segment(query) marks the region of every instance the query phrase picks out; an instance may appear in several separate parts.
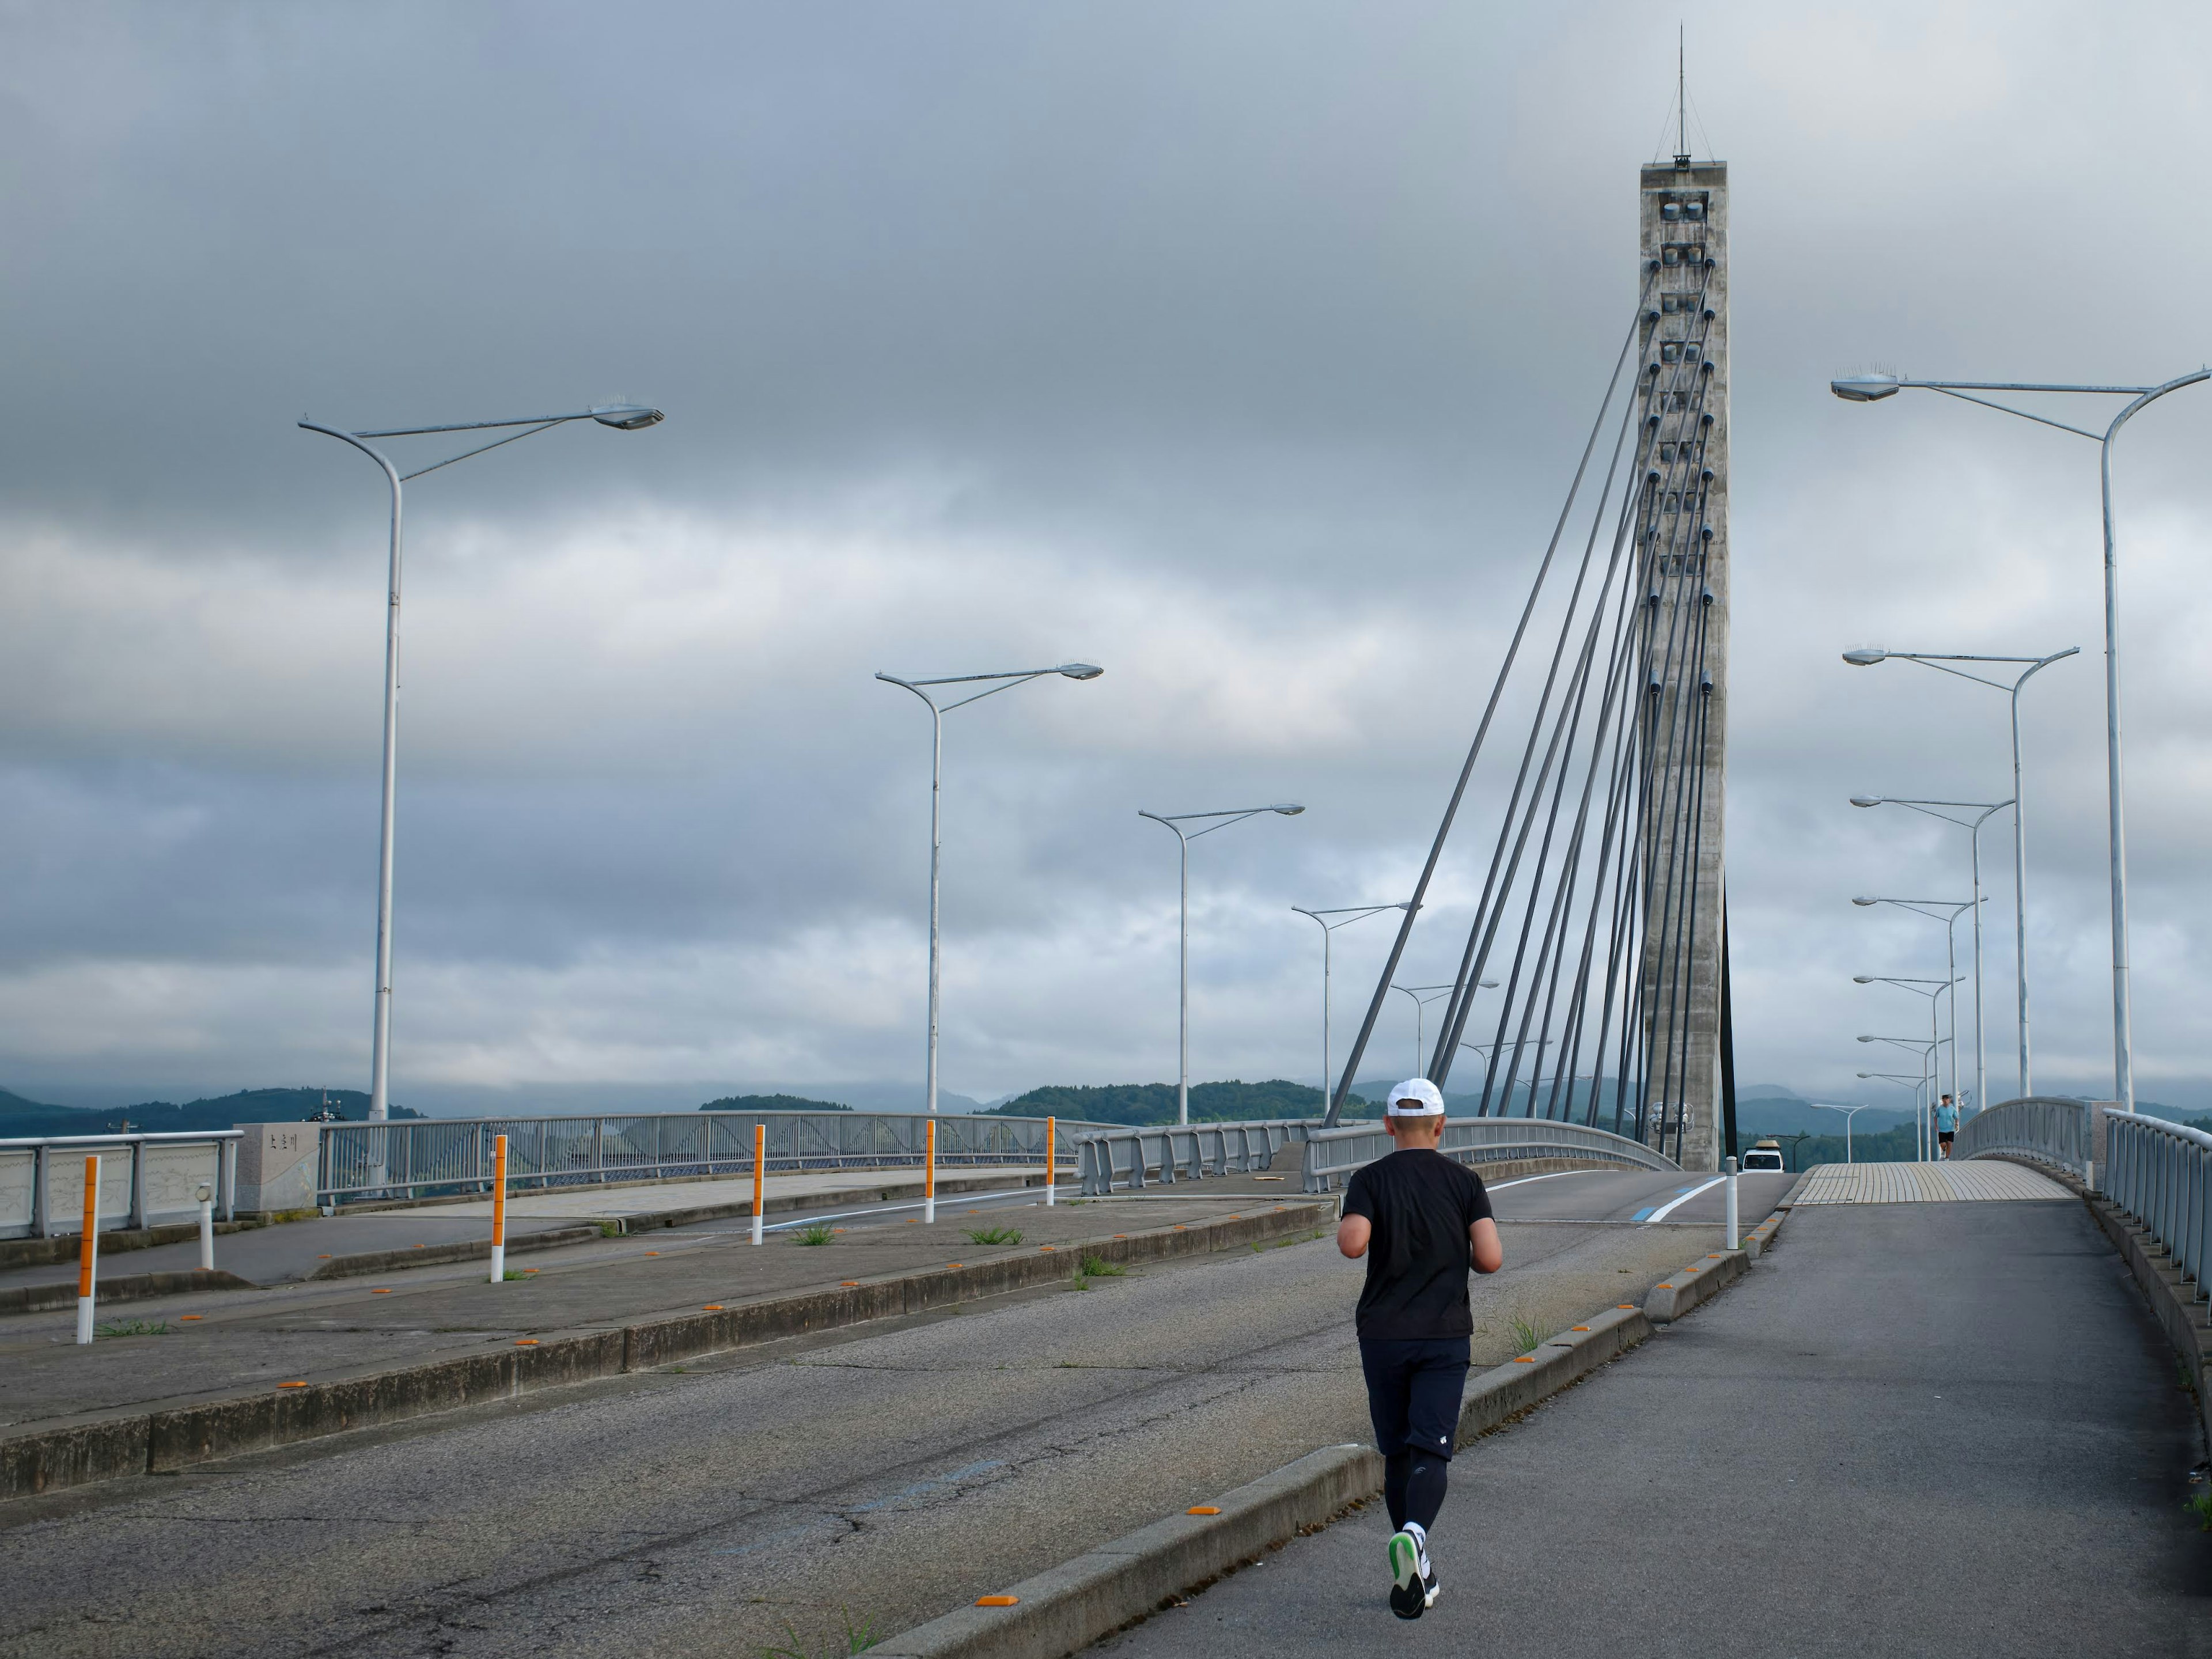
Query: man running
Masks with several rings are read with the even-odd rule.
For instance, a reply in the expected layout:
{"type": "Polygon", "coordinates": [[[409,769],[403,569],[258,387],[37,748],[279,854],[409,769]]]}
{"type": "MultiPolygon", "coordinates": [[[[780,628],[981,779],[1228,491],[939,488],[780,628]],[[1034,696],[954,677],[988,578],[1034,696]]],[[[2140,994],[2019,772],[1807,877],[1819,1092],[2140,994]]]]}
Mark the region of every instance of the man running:
{"type": "Polygon", "coordinates": [[[1454,1452],[1473,1329],[1468,1288],[1468,1271],[1492,1273],[1503,1267],[1502,1243],[1480,1178],[1437,1150],[1445,1120],[1443,1098],[1432,1082],[1417,1078],[1396,1085],[1386,1104],[1384,1127],[1398,1145],[1395,1152],[1358,1170],[1347,1185],[1338,1234],[1339,1250],[1349,1259],[1367,1255],[1366,1281],[1357,1309],[1357,1329],[1377,1448],[1386,1461],[1385,1499],[1394,1531],[1389,1545],[1391,1610],[1401,1619],[1417,1619],[1436,1599],[1440,1588],[1427,1550],[1428,1536],[1446,1494],[1448,1465],[1454,1452]]]}
{"type": "Polygon", "coordinates": [[[1934,1114],[1935,1124],[1942,1159],[1948,1160],[1951,1158],[1954,1134],[1958,1126],[1959,1112],[1951,1095],[1944,1093],[1934,1114]]]}

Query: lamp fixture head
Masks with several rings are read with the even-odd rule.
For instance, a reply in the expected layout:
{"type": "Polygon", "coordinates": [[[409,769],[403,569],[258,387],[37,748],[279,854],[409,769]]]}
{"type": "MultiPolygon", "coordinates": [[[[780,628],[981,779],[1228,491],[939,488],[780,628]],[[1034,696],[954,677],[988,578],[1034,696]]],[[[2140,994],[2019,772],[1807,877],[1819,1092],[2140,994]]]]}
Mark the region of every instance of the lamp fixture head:
{"type": "Polygon", "coordinates": [[[1857,403],[1869,403],[1893,396],[1901,388],[1899,378],[1893,375],[1875,374],[1844,377],[1831,381],[1832,392],[1840,399],[1857,403]]]}
{"type": "Polygon", "coordinates": [[[1842,653],[1842,659],[1847,664],[1858,666],[1874,665],[1884,661],[1888,654],[1884,648],[1869,647],[1850,649],[1842,653]]]}
{"type": "Polygon", "coordinates": [[[1858,795],[1850,798],[1850,804],[1859,808],[1872,808],[1884,804],[1884,798],[1858,795]]]}
{"type": "Polygon", "coordinates": [[[1285,803],[1274,805],[1269,810],[1284,816],[1295,816],[1303,813],[1305,809],[1303,805],[1285,803]]]}
{"type": "Polygon", "coordinates": [[[1095,679],[1102,676],[1104,671],[1103,667],[1084,663],[1067,663],[1059,666],[1055,672],[1065,677],[1079,681],[1086,681],[1095,679]]]}
{"type": "Polygon", "coordinates": [[[616,402],[593,407],[590,412],[592,418],[599,423],[618,430],[631,431],[643,429],[660,422],[665,418],[663,410],[648,406],[624,402],[616,402]]]}
{"type": "Polygon", "coordinates": [[[1873,907],[1882,902],[1876,897],[1861,896],[1854,896],[1850,902],[1856,907],[1873,907]]]}

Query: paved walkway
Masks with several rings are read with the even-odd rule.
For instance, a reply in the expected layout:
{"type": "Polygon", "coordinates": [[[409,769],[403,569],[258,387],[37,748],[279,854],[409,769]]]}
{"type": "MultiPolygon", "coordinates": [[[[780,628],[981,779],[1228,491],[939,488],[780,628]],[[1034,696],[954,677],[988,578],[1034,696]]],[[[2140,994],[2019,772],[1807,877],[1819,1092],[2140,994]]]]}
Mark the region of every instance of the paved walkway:
{"type": "Polygon", "coordinates": [[[1923,1164],[1884,1163],[1814,1165],[1793,1202],[1801,1205],[2040,1200],[2077,1201],[2063,1186],[2023,1165],[2000,1159],[1923,1164]]]}
{"type": "Polygon", "coordinates": [[[1529,1417],[1461,1452],[1436,1540],[1443,1598],[1418,1624],[1396,1621],[1385,1607],[1387,1524],[1376,1504],[1091,1650],[1116,1659],[1344,1659],[1346,1655],[1539,1653],[1547,1659],[1714,1659],[1714,1656],[2048,1659],[2212,1656],[2212,1540],[2182,1510],[2203,1445],[2172,1354],[2124,1269],[2078,1203],[1919,1203],[1800,1209],[1748,1279],[1529,1417]]]}

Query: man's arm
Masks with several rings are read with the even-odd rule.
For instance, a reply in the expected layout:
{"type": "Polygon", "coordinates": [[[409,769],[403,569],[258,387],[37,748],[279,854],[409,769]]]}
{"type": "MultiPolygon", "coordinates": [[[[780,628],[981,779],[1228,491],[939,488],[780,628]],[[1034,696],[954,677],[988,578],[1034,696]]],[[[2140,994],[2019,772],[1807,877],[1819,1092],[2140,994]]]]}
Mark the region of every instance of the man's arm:
{"type": "Polygon", "coordinates": [[[1473,1223],[1469,1228],[1473,1267],[1480,1274],[1493,1273],[1500,1270],[1504,1264],[1501,1237],[1493,1219],[1486,1217],[1473,1223]]]}
{"type": "Polygon", "coordinates": [[[1370,1242],[1372,1231],[1371,1220],[1364,1215],[1346,1214],[1340,1220],[1337,1233],[1337,1244],[1341,1255],[1347,1258],[1357,1259],[1365,1253],[1370,1242]]]}

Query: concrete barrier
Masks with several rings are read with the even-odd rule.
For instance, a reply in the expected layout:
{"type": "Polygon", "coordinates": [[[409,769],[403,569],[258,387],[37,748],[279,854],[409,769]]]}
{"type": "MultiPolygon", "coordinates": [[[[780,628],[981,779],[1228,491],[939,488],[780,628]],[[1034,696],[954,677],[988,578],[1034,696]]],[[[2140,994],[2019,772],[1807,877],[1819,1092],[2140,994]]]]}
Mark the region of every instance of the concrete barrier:
{"type": "Polygon", "coordinates": [[[1751,1258],[1746,1250],[1712,1253],[1678,1270],[1648,1293],[1643,1307],[1647,1317],[1655,1324],[1669,1322],[1717,1295],[1721,1290],[1747,1273],[1751,1258]]]}
{"type": "MultiPolygon", "coordinates": [[[[254,1285],[234,1273],[220,1269],[167,1271],[133,1275],[100,1277],[96,1285],[96,1306],[203,1291],[254,1289],[254,1285]]],[[[73,1305],[77,1298],[76,1283],[72,1280],[45,1285],[0,1288],[0,1316],[56,1310],[73,1305]]]]}

